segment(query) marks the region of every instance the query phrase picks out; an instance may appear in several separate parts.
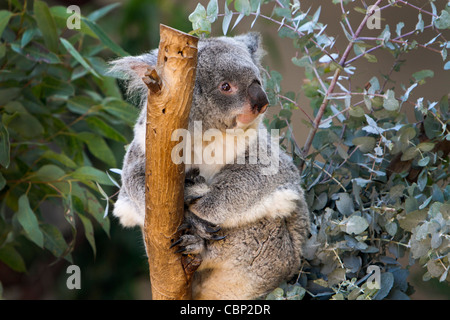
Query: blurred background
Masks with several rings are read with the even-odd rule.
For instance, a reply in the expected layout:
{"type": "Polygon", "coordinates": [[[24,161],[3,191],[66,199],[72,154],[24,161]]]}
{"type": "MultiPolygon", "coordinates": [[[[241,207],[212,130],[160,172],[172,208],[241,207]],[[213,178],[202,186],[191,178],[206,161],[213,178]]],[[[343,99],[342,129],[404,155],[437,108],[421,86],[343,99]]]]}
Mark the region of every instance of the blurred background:
{"type": "MultiPolygon", "coordinates": [[[[69,264],[66,260],[58,261],[50,254],[41,253],[38,257],[32,251],[26,257],[28,272],[24,274],[16,273],[0,262],[0,280],[3,285],[3,298],[9,299],[150,299],[150,288],[147,263],[140,229],[122,229],[112,217],[112,222],[110,239],[100,230],[95,233],[97,252],[95,257],[81,230],[78,234],[77,245],[73,254],[73,261],[81,268],[81,290],[68,290],[66,284],[67,276],[66,269],[69,264]]],[[[78,5],[81,9],[81,15],[87,15],[94,10],[109,4],[119,2],[123,4],[98,22],[105,32],[128,52],[133,55],[140,54],[159,45],[159,23],[187,32],[191,31],[191,24],[188,20],[189,15],[199,2],[207,7],[208,0],[134,0],[126,1],[104,0],[70,0],[68,1],[45,1],[50,5],[78,5]]],[[[292,65],[291,58],[297,55],[292,45],[292,40],[279,38],[277,32],[278,26],[264,19],[258,19],[252,30],[260,32],[263,36],[264,46],[268,53],[264,59],[264,65],[281,73],[283,77],[282,90],[300,92],[299,104],[312,116],[309,101],[301,91],[304,77],[301,69],[292,65]]],[[[426,84],[418,87],[409,98],[413,101],[422,96],[431,101],[437,101],[450,91],[450,71],[443,71],[441,56],[423,48],[409,54],[399,73],[393,77],[398,84],[408,85],[412,73],[424,69],[434,70],[435,76],[426,80],[426,84]]],[[[331,0],[324,1],[301,0],[302,10],[311,7],[311,13],[322,7],[320,21],[328,26],[325,32],[337,39],[336,47],[341,53],[347,44],[337,15],[341,15],[339,6],[334,5],[331,0]]],[[[422,282],[423,268],[415,266],[411,270],[410,281],[416,291],[410,298],[415,299],[450,299],[450,286],[446,283],[440,283],[435,279],[426,282],[422,282]]],[[[377,54],[378,63],[369,63],[364,59],[355,63],[359,74],[353,78],[352,86],[363,87],[374,75],[380,78],[382,74],[387,74],[393,65],[394,57],[388,53],[380,50],[377,54]]],[[[393,30],[400,19],[405,22],[405,30],[413,28],[417,22],[417,10],[407,8],[395,9],[382,12],[382,25],[387,20],[393,30]]],[[[301,112],[296,112],[292,121],[297,142],[301,146],[305,140],[308,130],[302,122],[303,116],[301,112]]],[[[242,22],[229,35],[237,34],[249,31],[254,18],[242,19],[242,22]]],[[[351,12],[349,17],[352,27],[356,28],[361,18],[357,12],[351,12]]],[[[212,35],[222,35],[221,18],[212,27],[212,35]]],[[[419,35],[422,44],[434,37],[433,33],[426,31],[419,35]]],[[[380,30],[366,30],[362,36],[379,36],[380,30]]],[[[427,0],[414,0],[410,2],[419,7],[426,6],[427,0]]],[[[264,13],[270,16],[273,5],[264,6],[264,13]]],[[[446,4],[447,0],[436,0],[435,3],[438,8],[446,4]]],[[[277,112],[276,107],[268,110],[268,117],[277,112]]],[[[48,208],[55,213],[61,212],[63,208],[48,208]]],[[[219,11],[223,13],[223,2],[219,1],[219,11]]],[[[0,9],[7,8],[6,0],[0,9]]],[[[109,59],[115,58],[112,53],[109,59]]]]}

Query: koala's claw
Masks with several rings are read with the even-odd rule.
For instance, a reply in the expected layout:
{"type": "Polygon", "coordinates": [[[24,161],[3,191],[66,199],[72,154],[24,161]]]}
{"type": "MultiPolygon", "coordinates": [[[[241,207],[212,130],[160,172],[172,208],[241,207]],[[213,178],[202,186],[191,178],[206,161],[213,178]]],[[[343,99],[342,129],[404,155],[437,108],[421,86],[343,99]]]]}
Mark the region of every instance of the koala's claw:
{"type": "MultiPolygon", "coordinates": [[[[169,248],[170,249],[177,245],[181,243],[182,240],[181,236],[180,238],[172,243],[169,248]]],[[[178,253],[178,251],[175,252],[178,253]]]]}
{"type": "Polygon", "coordinates": [[[182,253],[186,251],[186,248],[182,247],[181,248],[175,251],[175,253],[182,253]]]}
{"type": "Polygon", "coordinates": [[[188,230],[192,228],[192,224],[190,224],[190,223],[186,221],[184,222],[177,228],[177,232],[188,230]]]}
{"type": "Polygon", "coordinates": [[[188,210],[186,214],[185,223],[190,225],[190,233],[195,234],[202,238],[207,240],[211,240],[214,236],[212,234],[219,232],[221,229],[221,227],[213,224],[196,216],[194,213],[188,210]]]}
{"type": "Polygon", "coordinates": [[[220,231],[221,229],[221,227],[219,226],[215,226],[213,227],[209,225],[205,225],[204,228],[204,230],[208,233],[216,233],[220,231]]]}
{"type": "Polygon", "coordinates": [[[205,244],[204,239],[196,235],[184,234],[186,235],[183,235],[170,246],[171,249],[173,247],[177,245],[180,247],[174,253],[192,254],[194,255],[199,254],[204,250],[205,244]]]}
{"type": "Polygon", "coordinates": [[[178,233],[181,231],[185,233],[182,235],[170,245],[170,249],[176,246],[180,246],[175,253],[190,254],[198,254],[203,251],[206,243],[205,241],[219,241],[225,239],[226,236],[215,234],[220,231],[222,228],[198,217],[195,214],[188,210],[184,221],[177,229],[178,233]]]}
{"type": "Polygon", "coordinates": [[[222,240],[226,238],[226,235],[222,236],[213,236],[211,239],[211,240],[218,241],[222,240]]]}

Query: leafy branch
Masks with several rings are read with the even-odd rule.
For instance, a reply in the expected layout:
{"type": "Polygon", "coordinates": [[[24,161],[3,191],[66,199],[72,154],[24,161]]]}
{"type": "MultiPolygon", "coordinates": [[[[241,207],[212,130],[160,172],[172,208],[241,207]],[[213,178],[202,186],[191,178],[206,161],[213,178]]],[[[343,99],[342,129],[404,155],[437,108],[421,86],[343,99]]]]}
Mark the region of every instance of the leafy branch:
{"type": "Polygon", "coordinates": [[[444,5],[438,13],[437,2],[429,1],[430,10],[402,0],[374,1],[370,11],[363,0],[364,8],[359,8],[356,3],[345,0],[333,0],[339,11],[345,44],[343,52],[333,52],[336,39],[326,33],[326,27],[320,21],[321,6],[312,13],[310,8],[303,10],[300,1],[277,0],[273,1],[245,0],[225,1],[223,13],[218,11],[218,1],[211,0],[208,5],[209,10],[201,10],[201,3],[190,17],[194,26],[205,25],[205,29],[197,28],[196,33],[211,33],[210,24],[221,17],[223,34],[227,33],[235,16],[233,28],[245,17],[252,18],[252,28],[258,19],[264,19],[276,26],[280,37],[291,38],[298,51],[291,61],[294,65],[304,69],[306,77],[302,89],[305,97],[310,100],[311,112],[297,102],[296,92],[283,92],[281,88],[282,75],[274,70],[266,71],[266,86],[270,104],[282,106],[280,112],[271,119],[265,119],[268,129],[286,130],[280,141],[302,171],[308,204],[313,214],[312,233],[304,252],[305,261],[295,284],[283,284],[266,297],[272,299],[302,299],[306,294],[313,298],[350,299],[407,299],[410,291],[407,279],[408,271],[396,260],[408,253],[410,264],[418,263],[426,268],[424,280],[435,278],[441,281],[449,281],[450,243],[450,187],[448,183],[450,162],[449,97],[445,91],[440,101],[428,101],[425,96],[412,101],[411,95],[415,88],[426,84],[436,73],[431,70],[423,70],[412,73],[409,84],[398,83],[394,78],[408,58],[408,53],[418,48],[439,54],[443,62],[443,73],[450,69],[447,52],[450,47],[444,31],[450,29],[450,4],[444,5]],[[398,22],[392,32],[387,21],[379,36],[371,37],[362,35],[369,20],[394,7],[401,10],[406,7],[416,10],[418,21],[412,30],[404,31],[405,22],[398,22]],[[374,75],[363,85],[354,82],[358,70],[354,62],[364,57],[368,63],[378,62],[375,54],[379,50],[389,51],[394,57],[393,63],[381,81],[374,75]],[[293,131],[294,125],[290,117],[296,109],[305,116],[309,132],[303,147],[299,146],[293,131]],[[381,288],[370,289],[367,282],[371,275],[364,271],[371,265],[381,266],[381,288]],[[351,6],[356,12],[364,14],[356,29],[351,25],[347,8],[351,6]],[[418,43],[416,34],[436,32],[428,42],[418,43]],[[415,122],[409,123],[405,113],[409,109],[415,115],[415,122]],[[273,4],[272,15],[261,11],[269,2],[273,4]],[[234,3],[234,11],[227,7],[234,3]],[[431,19],[425,24],[423,17],[431,19]]]}

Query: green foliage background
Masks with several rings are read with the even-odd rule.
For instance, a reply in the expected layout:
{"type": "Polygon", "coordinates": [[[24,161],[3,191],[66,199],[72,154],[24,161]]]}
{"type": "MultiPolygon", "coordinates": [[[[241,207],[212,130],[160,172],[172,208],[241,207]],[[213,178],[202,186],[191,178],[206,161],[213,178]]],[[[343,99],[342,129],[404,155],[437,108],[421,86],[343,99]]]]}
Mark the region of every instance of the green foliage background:
{"type": "Polygon", "coordinates": [[[118,175],[109,169],[121,167],[126,145],[132,138],[132,128],[139,110],[122,98],[122,92],[115,79],[106,75],[107,61],[118,56],[133,54],[139,53],[158,44],[159,17],[171,26],[188,31],[189,25],[182,7],[156,0],[147,2],[131,1],[123,5],[119,3],[88,11],[83,6],[80,30],[69,30],[66,23],[72,12],[67,12],[67,6],[51,6],[43,1],[8,1],[0,12],[0,255],[0,296],[15,298],[137,298],[136,281],[143,277],[148,282],[146,259],[143,254],[141,237],[137,230],[122,230],[107,215],[109,201],[117,191],[118,175]],[[79,265],[82,271],[83,290],[67,291],[65,268],[72,263],[79,265]],[[107,32],[99,22],[100,18],[106,21],[107,32]],[[123,39],[123,47],[117,44],[117,39],[123,39]],[[148,19],[147,11],[154,15],[153,19],[148,19]]]}
{"type": "MultiPolygon", "coordinates": [[[[187,32],[210,33],[212,24],[220,19],[222,32],[227,33],[243,20],[267,20],[282,38],[290,38],[298,53],[291,63],[307,76],[300,92],[283,92],[281,73],[266,69],[266,87],[271,105],[279,110],[275,116],[266,120],[267,127],[283,130],[281,143],[301,169],[313,218],[312,236],[305,252],[305,260],[296,282],[282,285],[269,295],[269,299],[405,299],[413,291],[407,281],[410,265],[418,264],[426,269],[424,279],[448,283],[450,258],[450,218],[449,155],[441,147],[450,141],[448,91],[436,102],[424,97],[411,102],[410,93],[435,75],[431,70],[417,70],[404,85],[391,81],[410,51],[432,48],[442,63],[442,72],[449,72],[446,35],[450,26],[450,7],[443,2],[431,1],[418,12],[418,22],[412,32],[400,24],[381,30],[379,36],[371,39],[355,36],[356,30],[349,27],[345,13],[338,17],[346,35],[350,50],[348,54],[333,51],[336,38],[328,36],[319,11],[311,12],[298,1],[212,0],[198,6],[190,17],[179,4],[157,0],[129,2],[89,10],[83,6],[80,30],[69,30],[65,23],[70,16],[66,6],[52,6],[43,1],[9,0],[0,11],[0,294],[18,298],[136,298],[137,280],[149,278],[139,230],[123,230],[105,214],[114,200],[119,175],[110,169],[120,167],[138,110],[124,99],[116,80],[106,74],[107,61],[113,57],[140,53],[158,45],[158,24],[163,23],[187,32]],[[389,51],[397,59],[390,75],[369,77],[366,84],[349,84],[348,80],[359,72],[351,62],[363,59],[369,63],[377,62],[377,50],[389,51]],[[304,124],[310,128],[310,145],[300,146],[295,140],[293,114],[306,111],[314,115],[304,124]],[[81,266],[83,291],[69,291],[65,286],[65,268],[72,263],[81,266]],[[369,290],[367,268],[370,264],[381,267],[381,288],[369,290]],[[431,28],[436,32],[428,43],[418,43],[413,36],[431,28]],[[298,103],[301,93],[311,102],[308,111],[298,103]],[[414,108],[415,120],[411,122],[405,115],[405,108],[414,108]],[[269,6],[273,9],[270,16],[260,13],[269,6]],[[398,262],[405,256],[410,263],[406,267],[398,262]],[[389,166],[399,162],[400,170],[389,166]]],[[[383,10],[405,6],[404,1],[383,1],[383,10]]],[[[364,17],[366,10],[357,6],[351,12],[364,17]]],[[[352,3],[334,0],[337,10],[352,3]]]]}

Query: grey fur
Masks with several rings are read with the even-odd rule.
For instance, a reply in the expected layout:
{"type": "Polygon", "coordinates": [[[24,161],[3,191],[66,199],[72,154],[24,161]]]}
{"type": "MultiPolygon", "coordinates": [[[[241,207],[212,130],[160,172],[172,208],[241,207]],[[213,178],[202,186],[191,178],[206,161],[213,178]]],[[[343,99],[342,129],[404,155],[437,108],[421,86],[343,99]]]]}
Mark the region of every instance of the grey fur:
{"type": "MultiPolygon", "coordinates": [[[[245,151],[245,164],[232,163],[221,165],[186,165],[187,177],[191,177],[185,186],[186,216],[185,234],[176,242],[184,253],[201,254],[203,261],[194,278],[192,295],[197,299],[254,299],[271,291],[284,280],[288,280],[299,271],[302,247],[309,233],[309,212],[305,202],[298,171],[289,157],[281,151],[277,174],[267,175],[261,171],[269,165],[259,158],[255,165],[249,162],[249,145],[245,151]]],[[[253,83],[262,84],[260,59],[264,55],[259,34],[250,33],[232,38],[223,37],[199,40],[198,49],[198,66],[192,106],[189,121],[189,130],[193,133],[194,121],[202,121],[202,131],[213,128],[223,131],[237,127],[257,129],[264,134],[268,134],[261,121],[264,115],[256,113],[253,121],[248,124],[239,123],[238,114],[252,107],[248,95],[248,88],[253,83]],[[230,83],[238,90],[232,94],[225,94],[218,89],[224,82],[230,83]]],[[[122,185],[114,212],[124,226],[143,226],[144,216],[144,175],[145,126],[146,108],[143,108],[135,127],[135,137],[129,147],[124,160],[122,175],[122,185]]],[[[112,62],[111,72],[128,80],[128,93],[140,96],[140,105],[145,106],[147,89],[141,79],[147,66],[155,66],[157,50],[137,57],[127,57],[112,62]]],[[[262,145],[263,149],[273,150],[274,146],[262,145]]],[[[250,144],[262,142],[259,138],[248,143],[250,144]]]]}

